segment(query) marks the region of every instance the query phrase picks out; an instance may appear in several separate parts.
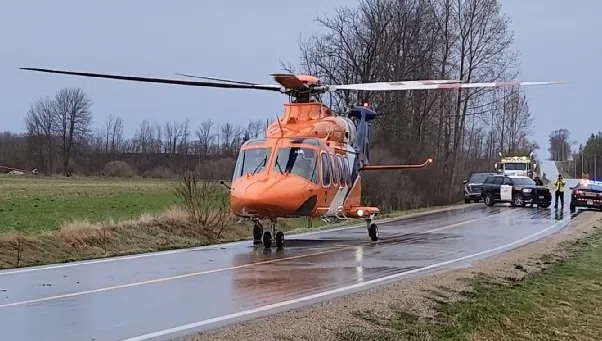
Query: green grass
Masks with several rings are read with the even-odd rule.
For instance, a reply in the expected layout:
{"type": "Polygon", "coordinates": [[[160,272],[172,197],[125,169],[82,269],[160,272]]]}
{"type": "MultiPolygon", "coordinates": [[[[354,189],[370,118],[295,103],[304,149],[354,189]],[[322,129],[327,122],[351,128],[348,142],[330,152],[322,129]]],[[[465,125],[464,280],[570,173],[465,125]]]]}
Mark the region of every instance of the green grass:
{"type": "MultiPolygon", "coordinates": [[[[63,223],[77,219],[93,222],[111,219],[135,218],[144,213],[155,213],[181,201],[172,193],[171,182],[160,179],[111,179],[96,177],[73,177],[9,176],[3,174],[0,178],[0,233],[9,232],[35,233],[58,230],[63,223]]],[[[287,219],[281,222],[296,232],[308,231],[306,218],[298,219],[287,219]]],[[[334,224],[327,224],[318,218],[313,218],[311,230],[347,225],[358,221],[344,221],[334,224]]],[[[433,208],[418,209],[381,214],[380,218],[397,216],[426,211],[433,208]]]]}
{"type": "Polygon", "coordinates": [[[121,179],[117,180],[98,178],[59,178],[0,176],[0,232],[15,231],[27,233],[32,233],[55,230],[59,229],[62,223],[75,219],[87,219],[91,221],[137,217],[146,212],[157,212],[179,201],[170,189],[166,180],[144,179],[121,179]]]}
{"type": "Polygon", "coordinates": [[[569,256],[550,266],[543,272],[530,275],[518,282],[505,282],[484,278],[474,280],[472,293],[466,295],[466,299],[452,304],[441,303],[437,306],[438,314],[431,320],[426,321],[406,312],[397,311],[394,318],[384,322],[366,312],[358,314],[375,327],[362,330],[346,330],[340,334],[340,340],[468,340],[472,341],[481,340],[512,341],[520,340],[602,340],[602,255],[602,233],[597,233],[580,242],[573,243],[567,248],[569,256]]]}
{"type": "MultiPolygon", "coordinates": [[[[191,217],[185,205],[173,205],[179,203],[184,204],[184,196],[175,194],[172,181],[153,179],[118,179],[65,177],[0,176],[0,269],[54,263],[189,247],[248,239],[252,236],[248,224],[238,224],[228,218],[218,198],[227,199],[227,191],[215,182],[196,189],[192,207],[201,208],[195,218],[191,217]],[[219,187],[220,191],[213,191],[213,186],[219,187]]],[[[307,231],[307,218],[279,219],[277,228],[287,233],[307,231]]],[[[357,220],[345,221],[329,225],[318,219],[313,219],[313,230],[362,222],[357,220]]],[[[440,208],[439,206],[391,213],[382,216],[398,216],[440,208]]]]}

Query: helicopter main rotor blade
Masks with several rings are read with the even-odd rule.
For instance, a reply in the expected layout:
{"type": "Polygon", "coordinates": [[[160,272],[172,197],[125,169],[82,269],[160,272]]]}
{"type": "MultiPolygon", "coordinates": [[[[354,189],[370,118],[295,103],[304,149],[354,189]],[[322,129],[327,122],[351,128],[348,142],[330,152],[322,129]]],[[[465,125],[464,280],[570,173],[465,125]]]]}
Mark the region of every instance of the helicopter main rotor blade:
{"type": "Polygon", "coordinates": [[[248,82],[242,81],[236,81],[218,78],[202,76],[190,75],[188,74],[176,73],[176,75],[192,78],[211,80],[213,80],[223,82],[236,84],[255,85],[260,85],[262,84],[248,82]]]}
{"type": "Polygon", "coordinates": [[[337,85],[326,85],[328,91],[345,90],[353,90],[376,91],[399,90],[395,87],[404,86],[414,87],[417,86],[431,86],[441,84],[457,84],[464,83],[460,80],[416,80],[414,81],[406,81],[384,82],[362,83],[355,84],[337,85]]]}
{"type": "Polygon", "coordinates": [[[511,82],[497,82],[475,83],[435,83],[431,80],[432,84],[421,84],[417,83],[411,84],[405,84],[411,82],[401,82],[397,83],[393,82],[371,83],[361,84],[335,85],[327,85],[329,91],[346,90],[375,91],[392,91],[415,90],[438,89],[453,89],[464,88],[487,87],[499,87],[522,86],[540,85],[559,84],[569,83],[565,81],[528,82],[515,81],[511,82]]]}
{"type": "Polygon", "coordinates": [[[157,83],[192,86],[224,88],[247,89],[252,89],[272,91],[281,91],[281,87],[277,85],[266,85],[236,84],[232,84],[213,82],[189,81],[170,79],[118,75],[106,74],[82,72],[33,68],[26,67],[19,69],[25,70],[49,73],[53,73],[98,78],[104,78],[121,80],[142,82],[157,83]]]}

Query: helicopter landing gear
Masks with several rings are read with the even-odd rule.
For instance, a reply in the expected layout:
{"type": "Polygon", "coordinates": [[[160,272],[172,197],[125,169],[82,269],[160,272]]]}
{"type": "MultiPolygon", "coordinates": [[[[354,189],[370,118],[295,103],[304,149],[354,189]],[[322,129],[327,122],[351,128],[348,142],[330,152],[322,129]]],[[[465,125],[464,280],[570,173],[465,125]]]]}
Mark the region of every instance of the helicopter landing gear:
{"type": "Polygon", "coordinates": [[[263,231],[263,226],[259,221],[255,221],[253,227],[253,234],[254,244],[260,244],[262,243],[263,231]]]}
{"type": "Polygon", "coordinates": [[[278,248],[282,248],[284,244],[284,233],[281,231],[276,231],[276,223],[277,223],[276,219],[271,219],[270,222],[271,227],[271,231],[272,232],[268,231],[263,232],[263,244],[265,248],[270,248],[273,240],[272,237],[273,235],[275,238],[276,245],[278,248]]]}
{"type": "Polygon", "coordinates": [[[265,231],[263,234],[263,244],[265,248],[270,248],[272,243],[272,234],[269,232],[271,231],[265,231]]]}
{"type": "Polygon", "coordinates": [[[379,238],[379,232],[377,224],[373,223],[371,218],[370,218],[366,220],[369,237],[370,237],[372,241],[377,241],[379,238]]]}
{"type": "Polygon", "coordinates": [[[276,245],[278,248],[282,248],[284,244],[284,234],[282,231],[278,231],[275,236],[276,245]]]}

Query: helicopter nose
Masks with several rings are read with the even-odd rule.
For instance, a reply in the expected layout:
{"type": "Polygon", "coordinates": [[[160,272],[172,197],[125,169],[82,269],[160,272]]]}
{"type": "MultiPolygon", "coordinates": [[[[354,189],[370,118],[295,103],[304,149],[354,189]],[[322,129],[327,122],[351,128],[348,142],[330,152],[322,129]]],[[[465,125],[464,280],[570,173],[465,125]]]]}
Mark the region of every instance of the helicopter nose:
{"type": "Polygon", "coordinates": [[[274,215],[282,215],[291,214],[298,210],[301,205],[310,197],[316,193],[307,182],[299,178],[292,176],[281,178],[271,178],[262,180],[256,179],[240,179],[240,181],[232,186],[231,199],[231,206],[233,211],[243,213],[274,215]]]}

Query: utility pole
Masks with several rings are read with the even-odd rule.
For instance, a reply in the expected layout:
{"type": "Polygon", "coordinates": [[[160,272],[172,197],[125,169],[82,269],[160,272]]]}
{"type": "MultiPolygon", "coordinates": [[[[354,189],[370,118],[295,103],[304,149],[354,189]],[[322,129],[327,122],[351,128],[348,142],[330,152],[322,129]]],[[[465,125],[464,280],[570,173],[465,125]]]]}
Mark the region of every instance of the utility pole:
{"type": "Polygon", "coordinates": [[[594,154],[594,175],[593,180],[596,181],[597,177],[597,169],[596,154],[594,154]]]}

